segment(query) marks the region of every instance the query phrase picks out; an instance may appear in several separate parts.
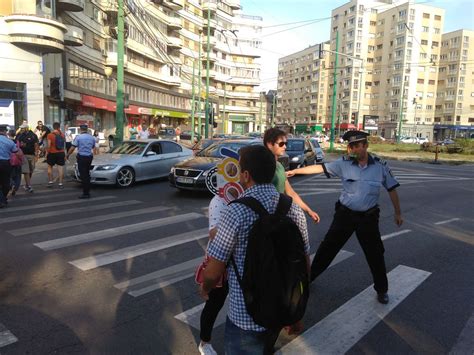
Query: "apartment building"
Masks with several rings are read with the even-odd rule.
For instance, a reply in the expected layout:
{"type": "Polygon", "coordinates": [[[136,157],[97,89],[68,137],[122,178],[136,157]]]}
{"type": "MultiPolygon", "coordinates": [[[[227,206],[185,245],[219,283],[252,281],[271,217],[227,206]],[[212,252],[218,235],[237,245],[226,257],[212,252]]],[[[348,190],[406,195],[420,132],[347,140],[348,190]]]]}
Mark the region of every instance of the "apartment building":
{"type": "Polygon", "coordinates": [[[322,131],[323,125],[327,120],[327,98],[328,82],[327,64],[329,60],[329,53],[323,49],[328,49],[328,43],[321,43],[307,48],[279,59],[278,71],[277,102],[277,109],[276,124],[291,127],[294,133],[300,133],[313,131],[322,131]]]}
{"type": "Polygon", "coordinates": [[[474,31],[462,29],[455,31],[443,34],[441,41],[441,51],[438,70],[439,70],[434,123],[434,129],[435,139],[451,138],[456,137],[470,137],[474,132],[474,74],[472,61],[474,57],[474,31]]]}
{"type": "Polygon", "coordinates": [[[257,104],[259,112],[257,116],[256,125],[256,131],[263,133],[265,130],[273,126],[274,119],[276,112],[276,90],[270,90],[266,92],[265,91],[259,92],[259,101],[257,104]]]}
{"type": "MultiPolygon", "coordinates": [[[[0,33],[6,40],[0,44],[11,57],[10,61],[1,58],[2,68],[14,68],[24,76],[0,70],[1,88],[11,89],[10,96],[25,98],[23,104],[15,104],[15,120],[25,117],[32,122],[41,119],[48,123],[55,121],[72,121],[76,124],[85,123],[107,133],[113,133],[115,128],[115,110],[117,51],[117,23],[118,9],[114,0],[8,0],[1,5],[0,33]]],[[[204,61],[207,44],[207,10],[211,12],[212,49],[218,44],[214,35],[221,10],[227,20],[225,29],[236,33],[242,22],[254,23],[255,19],[248,20],[239,10],[240,6],[236,0],[219,1],[169,0],[131,0],[125,2],[126,24],[125,64],[126,122],[128,126],[146,124],[158,129],[164,125],[191,129],[192,87],[196,88],[196,97],[204,101],[202,90],[205,86],[206,78],[199,78],[199,71],[193,76],[193,65],[200,52],[204,61]]],[[[259,67],[252,61],[257,58],[256,49],[260,42],[254,40],[249,46],[239,34],[230,47],[222,40],[222,51],[214,50],[210,54],[210,100],[218,110],[224,99],[217,92],[217,87],[228,80],[228,92],[244,92],[235,103],[236,109],[228,108],[229,117],[235,112],[249,114],[252,118],[244,117],[243,129],[252,130],[255,119],[255,104],[259,95],[251,92],[259,83],[259,67]],[[215,67],[218,53],[227,74],[215,67]],[[216,77],[233,74],[233,79],[216,77]],[[230,54],[230,60],[240,64],[232,66],[228,63],[230,54]]],[[[196,67],[201,68],[201,76],[205,76],[202,62],[196,67]]]]}
{"type": "MultiPolygon", "coordinates": [[[[401,135],[420,136],[432,139],[437,78],[437,62],[440,56],[440,46],[444,20],[444,9],[402,1],[389,1],[354,0],[332,10],[331,35],[331,49],[335,52],[337,35],[339,40],[338,52],[342,53],[338,61],[337,100],[337,117],[341,129],[357,123],[357,128],[368,128],[387,138],[395,138],[400,120],[402,121],[401,135]],[[373,122],[369,127],[365,127],[364,122],[369,119],[373,122]]],[[[333,54],[330,60],[334,66],[335,55],[333,54]]]]}

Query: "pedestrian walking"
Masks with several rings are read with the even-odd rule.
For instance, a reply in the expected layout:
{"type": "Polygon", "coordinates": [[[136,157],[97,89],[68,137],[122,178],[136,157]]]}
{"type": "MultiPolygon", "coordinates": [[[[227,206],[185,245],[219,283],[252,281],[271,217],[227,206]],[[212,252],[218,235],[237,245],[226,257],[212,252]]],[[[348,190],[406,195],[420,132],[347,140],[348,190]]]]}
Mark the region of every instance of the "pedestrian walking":
{"type": "Polygon", "coordinates": [[[311,280],[317,278],[331,263],[337,254],[354,232],[364,252],[372,274],[378,301],[386,305],[389,301],[388,286],[384,256],[384,248],[379,229],[379,208],[378,203],[381,186],[387,190],[394,208],[396,225],[400,227],[403,222],[401,214],[399,199],[396,189],[399,185],[385,161],[371,155],[367,153],[368,146],[367,133],[362,131],[347,131],[343,137],[348,143],[348,154],[333,162],[296,169],[288,172],[286,176],[292,176],[296,174],[317,174],[324,173],[328,178],[337,177],[342,178],[342,192],[336,204],[334,217],[331,225],[324,239],[318,248],[311,267],[311,280]]]}
{"type": "Polygon", "coordinates": [[[204,272],[204,281],[200,288],[200,292],[204,299],[208,299],[210,292],[225,272],[227,263],[231,263],[227,270],[228,275],[230,304],[225,331],[225,351],[226,355],[243,354],[272,354],[274,344],[282,327],[293,324],[283,314],[289,314],[285,297],[283,290],[294,296],[298,295],[298,307],[291,303],[293,310],[303,311],[296,314],[295,323],[303,317],[305,302],[299,302],[304,297],[307,301],[308,291],[309,245],[305,216],[300,207],[284,195],[279,194],[271,182],[275,172],[275,159],[269,150],[261,146],[248,146],[240,149],[240,182],[245,191],[242,198],[232,202],[220,220],[216,237],[211,242],[208,250],[209,262],[204,272]],[[282,244],[274,245],[260,248],[254,243],[261,241],[272,243],[276,240],[282,244]],[[298,270],[299,279],[297,280],[287,274],[291,269],[298,270]],[[292,285],[298,285],[297,289],[285,289],[286,283],[280,280],[289,280],[292,285]],[[260,263],[261,260],[279,260],[278,263],[260,263]],[[253,276],[265,276],[254,282],[250,282],[253,276]],[[261,234],[256,231],[262,226],[266,227],[261,234]],[[300,251],[298,259],[292,251],[300,251]],[[247,263],[252,263],[253,267],[247,269],[247,263]],[[280,230],[281,223],[288,223],[280,230]],[[269,225],[268,220],[277,222],[269,225]],[[294,263],[290,268],[289,259],[294,263]],[[268,317],[262,316],[261,309],[268,317]],[[255,263],[259,263],[259,267],[255,268],[255,263]],[[261,238],[255,237],[260,234],[261,238]],[[256,271],[253,275],[251,270],[256,271]]]}
{"type": "Polygon", "coordinates": [[[8,125],[0,125],[0,208],[5,208],[8,203],[7,197],[10,189],[10,183],[11,167],[10,160],[12,154],[17,154],[18,150],[17,145],[11,140],[7,136],[8,125]]]}
{"type": "Polygon", "coordinates": [[[319,223],[320,219],[319,215],[315,212],[306,204],[292,187],[285,174],[285,169],[282,164],[277,159],[284,154],[286,150],[287,141],[287,137],[285,132],[277,128],[270,128],[265,131],[263,140],[264,146],[270,150],[274,156],[276,161],[276,168],[274,177],[272,183],[276,188],[279,193],[284,193],[292,198],[294,202],[298,204],[309,216],[315,223],[319,223]]]}
{"type": "Polygon", "coordinates": [[[142,128],[139,132],[139,139],[148,139],[150,134],[149,130],[147,128],[146,124],[142,124],[142,128]]]}
{"type": "Polygon", "coordinates": [[[20,148],[19,143],[15,138],[16,134],[15,130],[9,130],[8,135],[9,139],[13,141],[18,149],[18,154],[12,154],[10,160],[11,169],[10,180],[10,192],[11,196],[15,196],[21,184],[21,167],[23,163],[23,159],[26,159],[21,149],[20,148]]]}
{"type": "Polygon", "coordinates": [[[86,198],[90,198],[90,168],[92,163],[93,157],[93,150],[95,146],[95,140],[93,136],[88,133],[88,125],[80,125],[80,134],[76,136],[67,154],[67,160],[77,147],[78,151],[76,156],[78,169],[83,189],[83,193],[78,197],[82,199],[86,198]]]}
{"type": "Polygon", "coordinates": [[[95,140],[95,144],[94,146],[93,153],[94,155],[98,155],[100,153],[99,149],[100,147],[99,140],[100,142],[99,134],[97,130],[95,130],[93,136],[95,140]]]}
{"type": "MultiPolygon", "coordinates": [[[[40,152],[40,157],[46,157],[48,149],[48,141],[47,137],[51,132],[50,128],[46,125],[42,125],[41,128],[40,136],[39,140],[40,152]]],[[[42,162],[47,162],[46,159],[42,162]]]]}
{"type": "Polygon", "coordinates": [[[58,186],[61,190],[63,187],[64,170],[65,160],[65,135],[60,131],[60,122],[53,122],[53,132],[47,135],[48,146],[46,159],[48,166],[47,175],[48,173],[48,187],[52,188],[54,179],[53,178],[53,168],[56,164],[58,168],[58,186]]]}
{"type": "Polygon", "coordinates": [[[69,125],[65,125],[65,130],[64,132],[66,144],[66,153],[68,152],[72,145],[73,137],[72,138],[72,133],[69,129],[69,125]]]}
{"type": "Polygon", "coordinates": [[[35,166],[38,160],[40,151],[39,146],[39,142],[38,138],[36,134],[30,130],[28,124],[22,124],[20,127],[20,132],[16,138],[20,145],[25,157],[21,168],[25,183],[24,187],[26,191],[32,193],[33,191],[31,181],[35,166]]]}

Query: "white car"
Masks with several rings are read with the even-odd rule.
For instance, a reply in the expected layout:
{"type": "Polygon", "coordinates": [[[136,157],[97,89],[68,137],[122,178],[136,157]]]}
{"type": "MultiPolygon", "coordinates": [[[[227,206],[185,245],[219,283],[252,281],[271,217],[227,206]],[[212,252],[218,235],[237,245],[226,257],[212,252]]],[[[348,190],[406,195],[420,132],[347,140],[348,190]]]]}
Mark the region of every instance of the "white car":
{"type": "Polygon", "coordinates": [[[418,142],[417,142],[418,144],[429,143],[429,139],[425,137],[418,137],[418,142]]]}
{"type": "Polygon", "coordinates": [[[414,144],[418,143],[418,139],[415,137],[403,137],[400,139],[400,143],[409,143],[414,144]]]}
{"type": "MultiPolygon", "coordinates": [[[[80,127],[69,127],[68,129],[71,133],[73,140],[79,133],[80,135],[80,127]]],[[[105,146],[107,145],[107,141],[103,132],[99,132],[99,145],[101,146],[105,146]]],[[[88,128],[88,133],[92,135],[94,134],[94,129],[88,128]]]]}

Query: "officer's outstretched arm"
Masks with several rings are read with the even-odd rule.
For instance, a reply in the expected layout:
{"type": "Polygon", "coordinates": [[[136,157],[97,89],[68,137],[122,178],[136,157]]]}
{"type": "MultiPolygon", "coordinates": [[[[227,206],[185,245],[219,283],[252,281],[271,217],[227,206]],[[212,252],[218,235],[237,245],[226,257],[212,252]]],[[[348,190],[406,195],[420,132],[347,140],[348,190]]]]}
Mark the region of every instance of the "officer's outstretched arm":
{"type": "Polygon", "coordinates": [[[322,165],[311,165],[301,168],[299,168],[286,172],[286,177],[291,177],[295,175],[302,174],[306,175],[307,174],[320,174],[324,172],[323,167],[322,165]]]}
{"type": "Polygon", "coordinates": [[[401,226],[403,222],[403,220],[401,214],[400,204],[398,194],[396,190],[397,189],[394,189],[388,192],[394,208],[395,217],[394,215],[395,222],[397,226],[401,226]]]}

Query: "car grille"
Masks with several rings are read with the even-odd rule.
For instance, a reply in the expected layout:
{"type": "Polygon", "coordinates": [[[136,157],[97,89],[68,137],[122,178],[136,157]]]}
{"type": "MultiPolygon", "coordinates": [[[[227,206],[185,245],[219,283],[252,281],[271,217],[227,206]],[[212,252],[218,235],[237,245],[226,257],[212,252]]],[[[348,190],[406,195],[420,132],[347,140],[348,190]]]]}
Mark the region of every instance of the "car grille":
{"type": "Polygon", "coordinates": [[[175,175],[178,176],[191,177],[193,178],[199,176],[202,172],[201,170],[185,169],[175,169],[175,175]]]}

